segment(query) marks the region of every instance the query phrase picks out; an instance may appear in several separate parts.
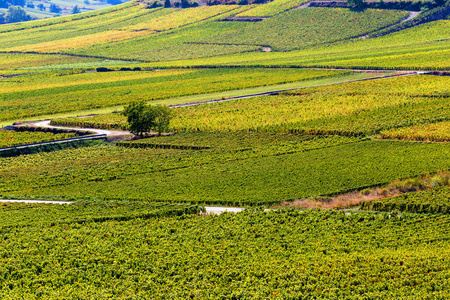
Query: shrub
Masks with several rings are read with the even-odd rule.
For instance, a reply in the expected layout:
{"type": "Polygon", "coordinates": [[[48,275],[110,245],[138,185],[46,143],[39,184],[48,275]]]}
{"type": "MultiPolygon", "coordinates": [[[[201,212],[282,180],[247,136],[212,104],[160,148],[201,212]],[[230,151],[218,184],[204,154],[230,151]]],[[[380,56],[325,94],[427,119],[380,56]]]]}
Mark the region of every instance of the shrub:
{"type": "Polygon", "coordinates": [[[98,72],[108,72],[112,71],[112,70],[105,67],[99,67],[95,70],[98,72]]]}

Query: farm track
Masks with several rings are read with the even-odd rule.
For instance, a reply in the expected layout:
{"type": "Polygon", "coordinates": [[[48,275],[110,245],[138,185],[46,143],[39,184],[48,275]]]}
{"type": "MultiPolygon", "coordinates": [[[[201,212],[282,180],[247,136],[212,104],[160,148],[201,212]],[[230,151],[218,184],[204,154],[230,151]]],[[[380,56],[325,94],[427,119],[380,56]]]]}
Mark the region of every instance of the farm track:
{"type": "MultiPolygon", "coordinates": [[[[201,105],[208,104],[224,102],[255,97],[261,96],[276,95],[283,92],[301,89],[302,88],[290,88],[292,89],[287,89],[268,92],[253,94],[235,97],[224,99],[211,100],[207,101],[190,103],[183,104],[171,105],[168,107],[175,108],[188,107],[201,105]]],[[[424,71],[411,71],[400,74],[397,74],[386,76],[353,80],[343,82],[327,84],[330,85],[337,85],[345,83],[357,82],[362,81],[375,80],[391,78],[398,77],[409,76],[420,75],[428,73],[424,71]]],[[[318,85],[316,86],[310,86],[313,87],[318,87],[324,85],[318,85]]],[[[338,70],[336,69],[329,69],[332,70],[338,70]]],[[[369,72],[371,71],[366,71],[369,72]]],[[[372,71],[375,72],[377,71],[372,71]]]]}
{"type": "Polygon", "coordinates": [[[128,131],[118,131],[106,130],[91,128],[69,127],[56,126],[50,125],[51,120],[46,120],[44,121],[36,122],[28,124],[29,127],[41,127],[48,128],[61,129],[78,130],[82,130],[91,132],[100,135],[105,135],[109,137],[127,135],[131,133],[128,131]]]}
{"type": "MultiPolygon", "coordinates": [[[[387,30],[396,26],[404,23],[415,18],[416,17],[421,13],[417,11],[409,11],[409,15],[405,18],[399,22],[388,26],[383,28],[378,29],[376,32],[383,30],[387,30]]],[[[366,34],[358,37],[355,39],[365,39],[370,37],[373,32],[368,34],[366,34]]]]}
{"type": "Polygon", "coordinates": [[[59,205],[66,204],[71,204],[74,202],[66,201],[56,201],[38,200],[26,200],[8,199],[0,199],[0,203],[27,203],[46,204],[61,204],[59,205]]]}
{"type": "MultiPolygon", "coordinates": [[[[69,205],[75,203],[72,201],[60,201],[38,200],[29,200],[7,199],[0,199],[0,203],[26,203],[33,204],[31,203],[40,204],[58,204],[60,205],[65,204],[69,205]]],[[[205,206],[206,212],[206,214],[220,214],[224,212],[230,212],[235,213],[243,211],[246,208],[224,207],[215,207],[205,206]]]]}

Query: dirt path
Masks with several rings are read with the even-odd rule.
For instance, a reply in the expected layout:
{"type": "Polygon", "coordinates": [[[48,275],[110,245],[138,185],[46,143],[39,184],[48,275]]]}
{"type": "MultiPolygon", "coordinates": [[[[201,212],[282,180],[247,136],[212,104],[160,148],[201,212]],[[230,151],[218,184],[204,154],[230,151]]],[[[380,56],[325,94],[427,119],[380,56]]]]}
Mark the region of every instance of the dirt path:
{"type": "Polygon", "coordinates": [[[224,212],[231,212],[235,213],[240,212],[244,210],[244,208],[223,207],[205,207],[207,214],[220,214],[224,212]]]}
{"type": "Polygon", "coordinates": [[[71,204],[74,202],[66,201],[55,201],[37,200],[26,200],[8,199],[0,199],[0,203],[31,203],[50,204],[71,204]]]}
{"type": "Polygon", "coordinates": [[[411,11],[408,13],[410,13],[408,17],[402,20],[400,23],[401,24],[410,20],[414,18],[420,14],[420,12],[415,11],[411,11]]]}
{"type": "Polygon", "coordinates": [[[80,130],[92,132],[96,134],[104,134],[108,136],[109,137],[125,135],[127,135],[131,133],[128,131],[120,131],[106,130],[91,128],[71,127],[56,126],[50,125],[51,120],[44,120],[46,121],[41,121],[28,124],[27,126],[36,127],[52,128],[59,129],[80,130]]]}
{"type": "MultiPolygon", "coordinates": [[[[399,22],[380,29],[375,32],[382,30],[386,30],[395,26],[399,25],[408,21],[414,18],[418,15],[420,14],[420,12],[414,11],[409,11],[409,15],[405,18],[399,22]]],[[[356,37],[356,39],[365,39],[370,37],[373,32],[371,33],[356,37]]]]}
{"type": "MultiPolygon", "coordinates": [[[[0,199],[0,203],[29,203],[50,204],[57,204],[61,205],[64,204],[68,204],[68,205],[73,203],[75,202],[67,201],[58,201],[36,200],[29,200],[7,199],[0,199]]],[[[243,211],[245,208],[223,207],[213,207],[205,206],[206,212],[208,214],[220,214],[224,212],[230,212],[235,213],[243,211]]]]}

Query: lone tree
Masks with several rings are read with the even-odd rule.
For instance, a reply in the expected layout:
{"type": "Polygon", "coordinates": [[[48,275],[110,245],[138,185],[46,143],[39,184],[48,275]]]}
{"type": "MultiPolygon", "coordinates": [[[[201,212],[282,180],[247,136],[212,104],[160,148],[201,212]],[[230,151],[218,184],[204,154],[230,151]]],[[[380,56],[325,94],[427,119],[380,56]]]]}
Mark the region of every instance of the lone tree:
{"type": "Polygon", "coordinates": [[[167,106],[157,105],[147,105],[144,100],[137,102],[133,102],[124,108],[122,115],[126,116],[129,124],[130,132],[134,134],[139,136],[143,136],[145,132],[151,131],[152,129],[158,132],[160,136],[162,132],[167,131],[169,126],[170,120],[172,116],[171,110],[167,106]]]}
{"type": "Polygon", "coordinates": [[[72,14],[76,14],[81,13],[81,10],[77,7],[79,6],[75,5],[72,10],[72,14]]]}

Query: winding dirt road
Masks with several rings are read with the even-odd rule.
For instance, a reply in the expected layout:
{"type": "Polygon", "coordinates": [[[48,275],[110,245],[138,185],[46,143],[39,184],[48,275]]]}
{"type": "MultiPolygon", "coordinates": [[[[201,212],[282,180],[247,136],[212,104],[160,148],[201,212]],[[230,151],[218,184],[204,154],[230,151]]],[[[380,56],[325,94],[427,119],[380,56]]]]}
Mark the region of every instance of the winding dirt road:
{"type": "Polygon", "coordinates": [[[91,128],[70,127],[56,126],[50,125],[51,120],[45,120],[43,121],[36,122],[29,124],[28,125],[28,126],[37,127],[52,128],[59,129],[64,129],[86,131],[91,132],[97,134],[104,134],[111,137],[112,136],[117,136],[129,134],[131,133],[127,131],[118,131],[106,130],[91,128]]]}

